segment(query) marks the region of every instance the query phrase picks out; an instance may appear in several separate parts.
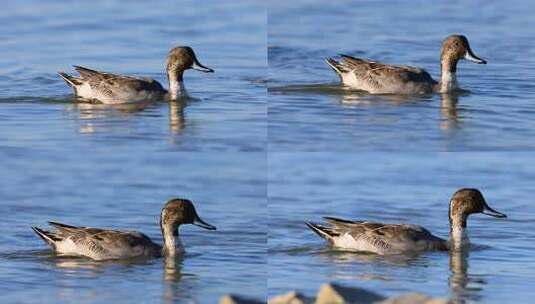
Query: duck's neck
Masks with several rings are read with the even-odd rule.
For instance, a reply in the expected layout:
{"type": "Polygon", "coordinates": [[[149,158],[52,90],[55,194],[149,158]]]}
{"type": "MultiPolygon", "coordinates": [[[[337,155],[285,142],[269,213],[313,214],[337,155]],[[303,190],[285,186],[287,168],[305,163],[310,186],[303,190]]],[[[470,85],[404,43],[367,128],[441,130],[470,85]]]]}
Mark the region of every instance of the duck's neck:
{"type": "Polygon", "coordinates": [[[466,224],[466,218],[462,215],[460,215],[451,219],[450,234],[450,250],[458,251],[466,249],[469,245],[469,241],[467,233],[466,224]]]}
{"type": "Polygon", "coordinates": [[[163,255],[168,256],[172,256],[183,253],[184,251],[182,244],[178,235],[177,236],[173,235],[172,228],[170,227],[162,227],[162,233],[164,241],[164,244],[162,250],[163,255]]]}
{"type": "Polygon", "coordinates": [[[172,100],[177,100],[188,95],[187,94],[184,84],[183,79],[183,75],[180,71],[179,73],[173,72],[168,72],[169,90],[169,99],[172,100]]]}
{"type": "Polygon", "coordinates": [[[446,93],[454,91],[458,88],[458,84],[456,74],[456,69],[457,61],[446,58],[441,60],[441,76],[440,87],[439,89],[440,93],[446,93]]]}

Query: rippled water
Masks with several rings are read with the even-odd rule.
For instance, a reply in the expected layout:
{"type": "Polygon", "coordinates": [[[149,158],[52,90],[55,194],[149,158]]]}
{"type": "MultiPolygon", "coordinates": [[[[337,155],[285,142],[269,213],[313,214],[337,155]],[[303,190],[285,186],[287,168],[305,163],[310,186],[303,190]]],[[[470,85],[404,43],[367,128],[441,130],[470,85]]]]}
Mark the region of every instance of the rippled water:
{"type": "Polygon", "coordinates": [[[0,303],[38,302],[116,303],[125,302],[216,303],[223,294],[234,293],[259,299],[296,289],[312,296],[325,281],[366,288],[388,296],[413,291],[470,302],[492,303],[527,302],[535,295],[530,283],[535,279],[532,185],[535,175],[535,158],[528,152],[535,147],[535,35],[532,29],[535,3],[528,1],[451,1],[440,3],[425,1],[268,1],[128,1],[3,1],[0,18],[0,142],[0,232],[0,303]],[[333,251],[304,225],[304,221],[319,221],[326,215],[391,222],[408,222],[423,225],[441,237],[448,237],[447,202],[454,191],[462,187],[480,187],[490,205],[510,216],[504,220],[475,215],[468,222],[474,247],[468,255],[437,253],[388,257],[333,251]],[[180,230],[188,252],[183,258],[102,262],[54,256],[29,227],[55,220],[73,224],[140,230],[161,243],[158,216],[165,201],[176,196],[193,199],[201,217],[219,229],[211,232],[188,225],[180,230]],[[385,62],[421,66],[438,78],[440,43],[450,33],[466,34],[475,53],[488,61],[487,66],[461,62],[457,73],[464,92],[458,94],[417,96],[374,96],[344,88],[323,59],[343,53],[385,62]],[[81,65],[100,70],[155,78],[167,87],[164,69],[167,51],[175,45],[192,45],[201,63],[215,70],[213,74],[186,71],[185,84],[192,97],[185,102],[160,102],[110,106],[74,102],[72,93],[56,71],[74,72],[71,65],[81,65]],[[460,151],[464,153],[441,153],[437,151],[460,151]]]}
{"type": "Polygon", "coordinates": [[[294,288],[313,296],[321,284],[332,281],[348,286],[364,287],[380,293],[391,295],[415,291],[442,297],[486,303],[528,303],[535,295],[530,283],[535,279],[534,232],[531,227],[535,219],[533,207],[532,182],[535,178],[535,159],[531,153],[375,153],[306,153],[277,153],[269,154],[269,238],[268,245],[269,267],[268,292],[271,296],[294,288]],[[323,216],[370,220],[394,223],[402,222],[422,225],[439,236],[447,237],[449,232],[448,207],[450,196],[461,187],[475,187],[481,190],[490,206],[507,214],[508,219],[498,219],[482,215],[472,215],[468,221],[469,236],[475,247],[467,256],[435,252],[414,256],[383,257],[372,255],[332,251],[322,240],[305,226],[304,221],[321,221],[323,216]]]}
{"type": "Polygon", "coordinates": [[[13,147],[54,148],[61,145],[77,150],[108,151],[112,146],[115,152],[192,151],[256,151],[266,149],[266,90],[263,81],[267,64],[265,47],[266,33],[266,15],[264,6],[246,1],[221,2],[208,0],[199,6],[196,1],[170,1],[154,4],[144,1],[137,1],[125,6],[122,1],[95,1],[66,4],[62,1],[4,3],[0,21],[4,25],[0,31],[0,43],[3,55],[0,59],[0,137],[3,146],[13,147]],[[193,99],[185,104],[158,103],[125,107],[72,105],[72,91],[55,72],[61,70],[71,72],[74,64],[112,72],[153,77],[166,87],[165,62],[168,50],[175,45],[191,45],[202,63],[214,69],[215,73],[207,74],[191,70],[185,73],[185,84],[193,99]]]}
{"type": "Polygon", "coordinates": [[[535,97],[535,34],[531,29],[535,2],[505,1],[451,1],[440,3],[429,1],[404,2],[374,1],[330,1],[329,6],[323,1],[272,1],[268,22],[269,92],[269,149],[279,151],[428,150],[441,151],[493,150],[519,150],[535,148],[535,97]],[[467,36],[475,53],[488,61],[487,66],[461,62],[457,72],[461,87],[471,92],[460,96],[442,96],[438,94],[420,97],[375,96],[342,90],[337,77],[323,60],[341,53],[392,63],[422,66],[436,79],[440,74],[439,59],[441,42],[448,34],[461,33],[467,36]]]}
{"type": "Polygon", "coordinates": [[[89,1],[5,1],[0,12],[0,157],[3,161],[0,167],[0,282],[2,303],[66,303],[156,303],[215,303],[225,293],[237,293],[261,299],[266,295],[266,158],[264,152],[266,145],[266,89],[263,83],[267,62],[265,46],[266,36],[266,10],[264,5],[245,1],[166,1],[89,1]],[[218,227],[218,231],[207,231],[191,225],[182,228],[182,236],[188,252],[185,257],[174,262],[161,259],[138,261],[97,263],[84,259],[67,259],[53,256],[45,245],[29,228],[34,225],[45,226],[49,220],[92,226],[141,230],[158,242],[162,241],[158,219],[164,201],[176,196],[190,198],[196,203],[199,214],[208,222],[218,227]],[[159,103],[113,106],[73,103],[72,91],[57,74],[58,70],[73,71],[71,65],[76,64],[106,71],[153,77],[167,86],[164,68],[168,50],[175,45],[189,45],[194,48],[200,61],[216,71],[212,75],[188,70],[185,75],[186,87],[193,98],[186,103],[159,103]]]}
{"type": "Polygon", "coordinates": [[[147,302],[216,303],[219,297],[227,293],[237,293],[264,299],[266,292],[266,227],[267,223],[266,196],[266,162],[264,153],[248,153],[238,159],[229,154],[189,153],[185,154],[167,153],[139,156],[81,154],[77,155],[33,151],[21,154],[1,152],[2,159],[10,159],[0,169],[1,195],[0,214],[4,215],[0,224],[0,284],[3,290],[0,299],[2,303],[39,301],[52,303],[65,302],[90,303],[147,302]],[[47,221],[58,221],[70,224],[138,230],[145,233],[158,243],[162,242],[159,224],[159,215],[164,202],[173,197],[191,198],[203,219],[217,227],[217,231],[209,231],[188,224],[181,228],[181,236],[188,254],[173,265],[163,259],[119,262],[92,262],[86,259],[60,258],[52,255],[44,243],[31,231],[30,226],[46,226],[47,221]]]}

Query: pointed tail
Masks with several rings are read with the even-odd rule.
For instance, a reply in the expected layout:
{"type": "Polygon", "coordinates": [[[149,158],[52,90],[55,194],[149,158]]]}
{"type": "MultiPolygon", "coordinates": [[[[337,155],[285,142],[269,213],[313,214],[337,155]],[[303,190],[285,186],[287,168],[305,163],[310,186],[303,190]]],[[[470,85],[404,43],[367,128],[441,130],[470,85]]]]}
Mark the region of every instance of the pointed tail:
{"type": "Polygon", "coordinates": [[[53,234],[45,230],[41,229],[37,227],[32,227],[32,230],[52,248],[55,249],[55,242],[61,240],[57,238],[53,235],[53,234]]]}
{"type": "Polygon", "coordinates": [[[327,58],[325,61],[335,72],[340,78],[341,80],[342,78],[342,74],[344,74],[350,72],[342,63],[335,60],[331,58],[327,58]]]}
{"type": "Polygon", "coordinates": [[[338,234],[334,232],[330,229],[324,226],[317,224],[309,222],[304,223],[313,231],[318,235],[323,238],[332,243],[333,241],[333,237],[337,236],[338,234]]]}
{"type": "Polygon", "coordinates": [[[80,79],[63,72],[58,72],[58,73],[67,84],[74,89],[76,89],[76,86],[81,85],[82,83],[80,79]]]}

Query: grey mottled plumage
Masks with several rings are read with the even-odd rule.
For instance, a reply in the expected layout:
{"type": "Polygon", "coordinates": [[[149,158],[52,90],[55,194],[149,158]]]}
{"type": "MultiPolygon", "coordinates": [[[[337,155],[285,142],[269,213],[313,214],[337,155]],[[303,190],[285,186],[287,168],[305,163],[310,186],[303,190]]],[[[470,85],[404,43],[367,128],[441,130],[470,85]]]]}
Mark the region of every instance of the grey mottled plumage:
{"type": "Polygon", "coordinates": [[[468,240],[465,229],[468,215],[475,213],[481,213],[497,217],[506,217],[505,215],[494,210],[488,206],[479,190],[467,188],[463,188],[454,193],[450,202],[450,208],[451,241],[446,240],[433,235],[426,229],[418,225],[400,224],[389,224],[355,220],[347,220],[330,217],[325,217],[327,225],[311,223],[306,223],[308,227],[335,247],[343,249],[376,253],[381,255],[438,250],[462,249],[468,245],[468,240]]]}
{"type": "Polygon", "coordinates": [[[445,39],[442,45],[441,58],[441,65],[442,73],[440,82],[435,81],[425,70],[416,67],[406,66],[391,65],[345,55],[341,55],[342,59],[340,62],[330,58],[326,60],[327,64],[337,73],[343,84],[352,88],[365,91],[374,94],[425,94],[435,92],[447,93],[458,89],[456,74],[456,67],[459,60],[464,59],[485,65],[486,61],[475,56],[471,50],[468,41],[466,37],[461,35],[451,35],[445,39]]]}
{"type": "Polygon", "coordinates": [[[76,96],[84,99],[95,100],[108,104],[160,100],[168,97],[170,99],[177,99],[187,94],[183,84],[183,74],[186,69],[196,69],[205,72],[213,72],[213,70],[201,65],[190,47],[176,47],[171,49],[168,55],[167,66],[167,75],[169,83],[169,92],[157,81],[150,78],[127,76],[98,71],[79,66],[74,66],[75,70],[80,74],[80,77],[75,77],[60,71],[59,74],[65,81],[68,85],[72,87],[76,96]]]}
{"type": "Polygon", "coordinates": [[[164,240],[164,246],[155,243],[145,234],[135,231],[125,231],[66,225],[61,223],[48,222],[55,230],[49,231],[36,227],[32,227],[35,233],[40,237],[59,255],[72,256],[82,256],[97,260],[121,259],[139,257],[158,257],[165,254],[172,255],[184,251],[178,237],[178,229],[181,224],[194,224],[209,230],[215,230],[215,227],[210,225],[199,218],[191,201],[184,199],[172,199],[166,203],[161,213],[160,224],[164,240]]]}

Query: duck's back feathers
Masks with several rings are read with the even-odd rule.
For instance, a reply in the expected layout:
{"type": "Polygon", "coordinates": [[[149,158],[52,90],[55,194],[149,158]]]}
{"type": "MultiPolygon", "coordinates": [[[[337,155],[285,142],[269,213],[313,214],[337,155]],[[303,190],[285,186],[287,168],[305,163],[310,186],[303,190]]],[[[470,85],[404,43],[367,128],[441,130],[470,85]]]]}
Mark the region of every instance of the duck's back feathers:
{"type": "Polygon", "coordinates": [[[117,76],[110,73],[97,71],[91,69],[76,65],[73,65],[74,69],[80,74],[82,78],[87,79],[103,77],[107,76],[105,75],[112,76],[117,76]]]}
{"type": "Polygon", "coordinates": [[[74,90],[76,96],[90,100],[96,99],[104,103],[118,103],[155,100],[163,98],[167,92],[160,83],[153,79],[149,78],[140,78],[120,75],[98,71],[79,66],[74,66],[75,70],[81,75],[77,78],[62,72],[58,73],[74,90]]]}
{"type": "Polygon", "coordinates": [[[367,91],[371,93],[382,94],[413,94],[428,93],[432,92],[435,85],[437,84],[425,70],[419,68],[408,66],[401,66],[385,64],[347,55],[341,54],[342,60],[339,62],[331,58],[326,61],[335,71],[340,77],[344,84],[355,89],[367,91]]]}
{"type": "Polygon", "coordinates": [[[35,227],[32,228],[57,254],[72,256],[85,256],[97,260],[118,259],[144,256],[152,257],[161,255],[161,246],[152,242],[150,238],[140,232],[111,230],[87,227],[78,227],[55,222],[49,222],[55,231],[48,231],[35,227]]]}
{"type": "Polygon", "coordinates": [[[329,226],[314,224],[307,224],[311,229],[319,235],[328,240],[332,245],[344,249],[373,252],[380,254],[392,254],[413,251],[436,250],[447,250],[447,242],[433,235],[426,229],[418,225],[396,224],[387,224],[363,221],[355,221],[329,217],[324,218],[329,226]]]}

